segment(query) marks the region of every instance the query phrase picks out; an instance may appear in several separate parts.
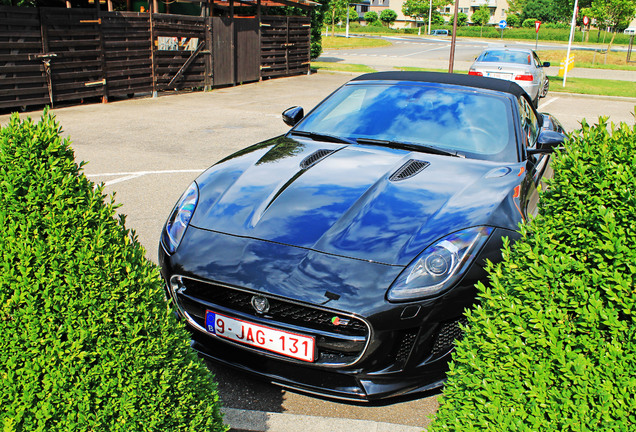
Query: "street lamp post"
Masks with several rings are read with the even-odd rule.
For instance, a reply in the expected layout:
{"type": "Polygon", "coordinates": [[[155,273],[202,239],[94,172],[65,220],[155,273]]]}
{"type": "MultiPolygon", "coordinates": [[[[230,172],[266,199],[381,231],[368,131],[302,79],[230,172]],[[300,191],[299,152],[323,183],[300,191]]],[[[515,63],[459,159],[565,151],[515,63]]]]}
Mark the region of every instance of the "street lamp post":
{"type": "Polygon", "coordinates": [[[430,36],[431,32],[431,25],[432,7],[432,0],[430,0],[429,5],[429,9],[428,26],[428,33],[430,36]]]}
{"type": "Polygon", "coordinates": [[[347,10],[346,27],[346,32],[345,37],[348,38],[349,38],[349,19],[350,9],[350,5],[351,4],[347,3],[347,10]]]}
{"type": "Polygon", "coordinates": [[[578,10],[578,0],[575,0],[572,18],[568,46],[566,56],[565,67],[564,65],[563,87],[567,86],[566,85],[567,75],[570,58],[571,47],[576,23],[576,19],[578,10]]]}

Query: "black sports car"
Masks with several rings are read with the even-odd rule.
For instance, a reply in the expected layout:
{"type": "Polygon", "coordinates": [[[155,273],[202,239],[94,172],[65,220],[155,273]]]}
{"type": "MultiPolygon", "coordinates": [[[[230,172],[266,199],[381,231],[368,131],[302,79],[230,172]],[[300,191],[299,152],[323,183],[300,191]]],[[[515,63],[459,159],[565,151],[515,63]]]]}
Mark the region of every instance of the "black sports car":
{"type": "Polygon", "coordinates": [[[464,310],[474,303],[476,281],[485,279],[485,260],[499,261],[503,237],[516,238],[519,224],[536,210],[538,184],[548,170],[549,153],[565,139],[558,121],[547,114],[538,114],[526,92],[513,82],[473,76],[417,72],[390,72],[362,75],[343,85],[305,116],[299,106],[283,112],[283,120],[294,127],[288,133],[236,152],[207,170],[184,193],[170,215],[162,233],[159,258],[169,297],[192,330],[193,347],[208,359],[262,376],[281,386],[330,397],[353,400],[373,400],[442,386],[455,339],[460,337],[464,310]]]}

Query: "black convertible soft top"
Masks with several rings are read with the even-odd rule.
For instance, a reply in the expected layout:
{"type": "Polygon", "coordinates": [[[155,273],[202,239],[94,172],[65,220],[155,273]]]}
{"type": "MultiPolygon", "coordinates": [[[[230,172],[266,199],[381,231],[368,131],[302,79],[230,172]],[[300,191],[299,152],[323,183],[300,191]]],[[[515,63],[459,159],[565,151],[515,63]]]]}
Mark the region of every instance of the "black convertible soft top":
{"type": "Polygon", "coordinates": [[[427,82],[456,85],[503,92],[511,94],[517,97],[524,96],[529,100],[529,97],[523,88],[511,81],[461,74],[434,72],[406,71],[390,71],[386,72],[378,72],[361,75],[351,80],[352,81],[410,81],[427,82]]]}

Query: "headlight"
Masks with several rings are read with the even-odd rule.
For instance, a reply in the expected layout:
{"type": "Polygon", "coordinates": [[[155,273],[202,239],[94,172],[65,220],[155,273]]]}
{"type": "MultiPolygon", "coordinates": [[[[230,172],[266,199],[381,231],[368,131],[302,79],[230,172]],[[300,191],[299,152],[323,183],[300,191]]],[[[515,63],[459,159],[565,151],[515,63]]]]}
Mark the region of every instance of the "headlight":
{"type": "Polygon", "coordinates": [[[196,207],[198,200],[198,186],[193,182],[183,194],[175,206],[166,223],[162,235],[162,242],[164,246],[169,253],[174,253],[181,241],[196,207]]]}
{"type": "Polygon", "coordinates": [[[389,301],[403,301],[426,297],[438,294],[454,284],[470,264],[493,230],[489,227],[473,227],[448,235],[427,248],[404,270],[392,285],[387,294],[389,301]]]}

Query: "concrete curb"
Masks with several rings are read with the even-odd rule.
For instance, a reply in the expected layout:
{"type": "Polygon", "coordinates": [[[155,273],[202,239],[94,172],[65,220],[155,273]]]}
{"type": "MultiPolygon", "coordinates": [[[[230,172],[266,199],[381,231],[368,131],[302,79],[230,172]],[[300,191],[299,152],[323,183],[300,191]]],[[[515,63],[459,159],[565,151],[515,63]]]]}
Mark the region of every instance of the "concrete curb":
{"type": "Polygon", "coordinates": [[[364,420],[333,418],[285,413],[277,413],[228,408],[223,409],[225,423],[231,425],[231,432],[349,432],[354,431],[377,432],[422,432],[426,430],[422,427],[410,426],[364,420]]]}

